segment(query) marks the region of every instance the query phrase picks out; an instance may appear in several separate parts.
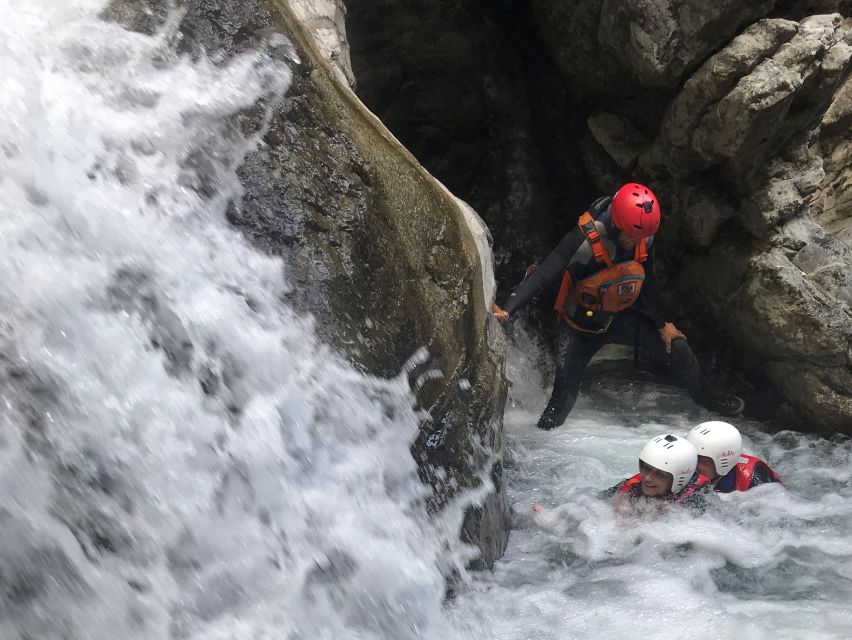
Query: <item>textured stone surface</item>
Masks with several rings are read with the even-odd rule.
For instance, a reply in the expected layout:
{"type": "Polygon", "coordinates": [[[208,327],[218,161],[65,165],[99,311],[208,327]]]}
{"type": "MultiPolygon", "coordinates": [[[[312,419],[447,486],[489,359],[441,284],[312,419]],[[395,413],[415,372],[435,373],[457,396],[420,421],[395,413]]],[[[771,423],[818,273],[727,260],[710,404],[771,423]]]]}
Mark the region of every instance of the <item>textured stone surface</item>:
{"type": "MultiPolygon", "coordinates": [[[[239,171],[245,192],[241,202],[233,203],[227,217],[260,248],[285,260],[291,305],[314,315],[319,334],[366,371],[380,375],[397,375],[420,347],[427,347],[429,359],[412,365],[411,374],[419,405],[428,413],[412,451],[419,464],[422,477],[435,488],[431,506],[438,508],[464,488],[479,487],[489,476],[497,491],[484,492],[480,507],[469,510],[464,531],[483,550],[482,559],[489,564],[502,552],[506,533],[502,487],[501,434],[505,384],[502,371],[503,335],[489,311],[493,290],[490,255],[480,255],[488,241],[474,213],[464,207],[411,156],[354,95],[317,46],[314,35],[284,2],[193,0],[185,3],[179,41],[180,50],[195,54],[208,50],[227,55],[249,46],[273,47],[272,54],[298,59],[290,92],[271,107],[271,120],[262,145],[248,157],[239,171]],[[277,31],[290,36],[292,46],[273,36],[277,31]]],[[[120,1],[111,14],[135,25],[146,6],[141,0],[120,1]]],[[[243,128],[257,127],[263,110],[244,114],[243,128]]]]}
{"type": "Polygon", "coordinates": [[[639,157],[642,152],[649,144],[649,140],[627,119],[608,113],[595,113],[588,119],[588,127],[596,141],[624,172],[630,173],[634,171],[639,157]]]}
{"type": "Polygon", "coordinates": [[[669,107],[663,121],[659,143],[668,155],[667,168],[672,175],[683,175],[691,172],[702,163],[698,158],[690,157],[693,148],[692,143],[699,123],[710,107],[718,102],[735,87],[739,80],[750,73],[761,62],[775,53],[782,44],[794,36],[797,31],[797,24],[789,20],[773,19],[759,21],[740,34],[689,78],[669,107]]]}
{"type": "Polygon", "coordinates": [[[835,99],[822,120],[820,135],[813,145],[814,152],[823,158],[825,177],[812,203],[812,210],[816,220],[830,233],[834,235],[840,240],[852,246],[852,77],[849,77],[835,95],[835,99]]]}
{"type": "Polygon", "coordinates": [[[798,22],[778,18],[761,20],[750,26],[695,71],[669,105],[656,140],[640,158],[640,167],[659,184],[668,205],[664,228],[674,243],[711,249],[708,253],[668,261],[680,268],[669,277],[686,309],[713,322],[732,347],[744,377],[751,383],[764,377],[801,420],[798,426],[823,431],[852,430],[852,389],[849,385],[852,330],[848,297],[852,258],[844,235],[847,225],[843,206],[848,176],[848,112],[846,90],[840,85],[850,66],[849,23],[836,14],[810,16],[798,22]],[[791,383],[790,372],[797,370],[801,383],[791,383]]]}
{"type": "Polygon", "coordinates": [[[598,35],[599,43],[610,50],[644,87],[675,88],[686,73],[739,32],[740,28],[767,14],[775,4],[774,0],[743,2],[736,0],[718,0],[712,3],[700,0],[603,0],[598,35]]]}
{"type": "Polygon", "coordinates": [[[345,80],[350,86],[354,86],[355,80],[351,65],[348,39],[346,35],[345,24],[346,7],[343,0],[290,0],[289,5],[295,16],[313,35],[317,45],[321,52],[342,75],[345,80]]]}
{"type": "Polygon", "coordinates": [[[556,210],[564,215],[586,205],[585,177],[579,174],[576,156],[570,152],[570,132],[585,127],[585,119],[565,102],[566,87],[535,36],[523,2],[501,11],[504,3],[489,3],[478,0],[347,0],[347,22],[358,94],[422,164],[454,193],[471,204],[485,220],[494,236],[498,275],[505,281],[519,278],[531,261],[556,240],[551,219],[556,210]]]}

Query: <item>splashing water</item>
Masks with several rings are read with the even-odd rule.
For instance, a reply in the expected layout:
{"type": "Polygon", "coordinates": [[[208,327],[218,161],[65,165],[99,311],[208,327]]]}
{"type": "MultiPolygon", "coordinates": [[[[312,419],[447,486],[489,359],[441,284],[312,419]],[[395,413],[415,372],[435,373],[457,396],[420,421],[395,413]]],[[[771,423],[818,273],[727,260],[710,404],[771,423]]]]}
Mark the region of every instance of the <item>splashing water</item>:
{"type": "Polygon", "coordinates": [[[225,223],[224,207],[240,193],[235,168],[258,141],[257,132],[244,132],[242,113],[262,98],[281,96],[290,82],[289,70],[261,51],[242,55],[223,65],[174,57],[161,38],[131,33],[96,19],[103,3],[87,0],[0,3],[0,211],[0,389],[5,406],[0,431],[0,637],[11,640],[358,638],[452,637],[441,608],[449,529],[425,516],[422,489],[408,448],[418,429],[405,379],[383,381],[359,375],[315,339],[310,322],[293,314],[281,301],[286,287],[279,262],[254,251],[225,223]]]}
{"type": "Polygon", "coordinates": [[[848,440],[833,442],[787,431],[771,437],[745,421],[735,421],[744,433],[745,451],[764,458],[785,477],[788,488],[773,484],[722,496],[703,516],[674,510],[666,514],[615,513],[609,502],[598,498],[598,492],[637,472],[637,453],[648,439],[661,433],[685,434],[691,426],[712,417],[695,406],[682,391],[637,381],[591,379],[566,425],[552,432],[540,432],[533,426],[546,400],[546,384],[532,366],[539,349],[521,330],[509,350],[507,374],[512,384],[506,418],[507,440],[511,454],[507,482],[515,519],[507,553],[491,573],[482,575],[454,601],[452,613],[460,629],[470,637],[501,639],[539,638],[616,639],[689,637],[721,639],[732,637],[787,639],[852,637],[852,538],[852,448],[848,440]],[[531,508],[537,502],[548,508],[537,515],[531,508]]]}

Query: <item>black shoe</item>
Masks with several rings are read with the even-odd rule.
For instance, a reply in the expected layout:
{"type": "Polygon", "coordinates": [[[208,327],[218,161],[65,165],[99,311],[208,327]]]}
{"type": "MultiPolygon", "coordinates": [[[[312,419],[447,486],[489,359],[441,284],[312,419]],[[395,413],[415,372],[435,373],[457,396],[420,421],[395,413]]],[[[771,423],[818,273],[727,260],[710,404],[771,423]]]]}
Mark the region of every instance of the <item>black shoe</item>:
{"type": "Polygon", "coordinates": [[[551,430],[563,424],[567,417],[576,400],[576,395],[567,390],[561,390],[552,395],[537,424],[538,428],[544,430],[551,430]]]}
{"type": "Polygon", "coordinates": [[[739,417],[742,413],[745,407],[745,403],[743,399],[733,394],[724,394],[714,397],[708,404],[708,408],[712,411],[724,417],[739,417]]]}
{"type": "Polygon", "coordinates": [[[554,420],[555,416],[555,411],[550,411],[548,406],[543,413],[539,419],[536,426],[540,429],[545,430],[552,430],[558,426],[554,420]]]}

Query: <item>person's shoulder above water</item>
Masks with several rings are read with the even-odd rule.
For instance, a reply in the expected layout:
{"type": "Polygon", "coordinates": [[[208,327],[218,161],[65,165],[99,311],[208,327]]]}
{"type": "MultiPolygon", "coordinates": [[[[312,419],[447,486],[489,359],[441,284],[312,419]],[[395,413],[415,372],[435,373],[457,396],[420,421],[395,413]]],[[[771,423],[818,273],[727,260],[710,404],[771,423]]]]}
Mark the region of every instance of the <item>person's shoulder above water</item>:
{"type": "Polygon", "coordinates": [[[698,470],[709,478],[715,491],[722,493],[729,493],[735,491],[745,491],[758,485],[773,482],[783,482],[779,474],[760,458],[744,454],[742,450],[742,437],[738,429],[729,423],[717,421],[711,421],[696,425],[686,437],[695,447],[698,453],[698,470]]]}
{"type": "Polygon", "coordinates": [[[702,507],[706,505],[706,495],[710,490],[710,479],[696,471],[697,455],[695,448],[684,438],[668,434],[663,434],[652,439],[643,447],[639,454],[639,473],[602,492],[602,497],[623,496],[629,500],[650,499],[679,504],[692,507],[702,507]]]}

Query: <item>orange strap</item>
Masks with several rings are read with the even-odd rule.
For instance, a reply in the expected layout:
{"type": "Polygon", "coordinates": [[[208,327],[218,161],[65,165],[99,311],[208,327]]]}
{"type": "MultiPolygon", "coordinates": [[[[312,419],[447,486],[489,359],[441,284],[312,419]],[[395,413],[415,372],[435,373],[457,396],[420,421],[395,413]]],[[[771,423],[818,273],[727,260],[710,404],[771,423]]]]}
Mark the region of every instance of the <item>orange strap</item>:
{"type": "Polygon", "coordinates": [[[564,273],[558,294],[554,305],[554,309],[561,314],[571,290],[572,280],[571,276],[567,268],[564,273]]]}
{"type": "Polygon", "coordinates": [[[601,239],[601,237],[595,226],[594,221],[589,212],[585,212],[578,220],[578,225],[581,231],[589,242],[593,250],[596,261],[606,264],[608,266],[612,266],[612,261],[601,239]]]}
{"type": "Polygon", "coordinates": [[[648,255],[645,238],[642,238],[639,243],[636,247],[634,255],[634,260],[640,263],[646,262],[648,255]]]}
{"type": "Polygon", "coordinates": [[[621,487],[618,491],[618,493],[628,493],[636,486],[641,483],[641,479],[640,474],[637,474],[624,481],[621,487]]]}

